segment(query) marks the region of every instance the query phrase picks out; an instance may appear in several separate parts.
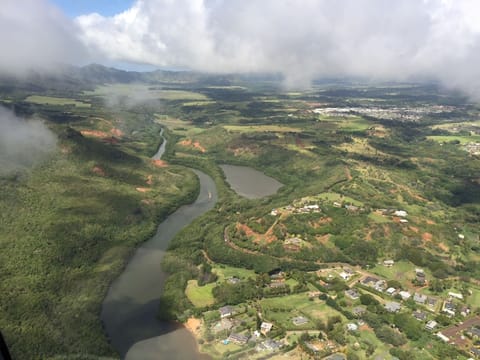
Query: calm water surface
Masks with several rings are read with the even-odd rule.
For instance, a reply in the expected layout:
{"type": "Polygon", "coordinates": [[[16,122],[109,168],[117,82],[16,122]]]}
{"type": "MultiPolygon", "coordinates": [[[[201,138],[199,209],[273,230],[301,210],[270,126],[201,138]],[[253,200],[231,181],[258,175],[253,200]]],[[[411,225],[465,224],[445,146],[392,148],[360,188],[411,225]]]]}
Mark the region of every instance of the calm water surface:
{"type": "Polygon", "coordinates": [[[244,197],[251,199],[261,198],[267,196],[275,194],[283,184],[259,171],[250,167],[231,165],[222,165],[220,166],[225,174],[227,181],[236,193],[244,197]]]}
{"type": "MultiPolygon", "coordinates": [[[[208,358],[198,353],[195,339],[185,328],[177,324],[158,321],[156,317],[159,306],[159,302],[166,276],[161,270],[161,262],[169,243],[176,234],[196,218],[214,207],[217,200],[217,193],[214,181],[208,176],[200,171],[194,170],[200,181],[200,194],[194,203],[181,207],[158,226],[156,235],[137,249],[124,271],[112,284],[103,303],[101,317],[108,335],[112,344],[122,357],[128,359],[162,359],[195,360],[208,358]]],[[[164,152],[166,140],[154,158],[159,159],[164,152]]]]}

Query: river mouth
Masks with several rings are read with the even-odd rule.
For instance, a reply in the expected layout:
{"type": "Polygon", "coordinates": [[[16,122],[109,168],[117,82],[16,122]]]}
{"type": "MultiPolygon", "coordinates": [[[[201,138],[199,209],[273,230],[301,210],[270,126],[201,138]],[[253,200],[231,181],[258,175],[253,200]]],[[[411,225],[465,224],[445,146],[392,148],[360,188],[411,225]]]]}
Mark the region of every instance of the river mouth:
{"type": "MultiPolygon", "coordinates": [[[[192,169],[198,177],[200,182],[200,191],[196,200],[191,204],[182,206],[169,216],[158,226],[156,234],[137,249],[122,273],[111,285],[102,306],[101,318],[111,343],[123,358],[134,359],[204,359],[208,358],[198,353],[196,341],[186,329],[178,324],[158,321],[157,316],[166,275],[161,269],[161,263],[170,242],[179,231],[190,223],[196,218],[214,207],[217,200],[217,189],[212,178],[200,171],[192,169]]],[[[165,148],[165,139],[161,147],[163,151],[159,151],[155,156],[161,157],[165,148]]]]}
{"type": "Polygon", "coordinates": [[[220,165],[220,166],[224,173],[227,181],[235,192],[239,195],[249,199],[256,199],[275,194],[283,185],[282,183],[271,177],[270,177],[259,171],[247,166],[227,165],[220,165]]]}

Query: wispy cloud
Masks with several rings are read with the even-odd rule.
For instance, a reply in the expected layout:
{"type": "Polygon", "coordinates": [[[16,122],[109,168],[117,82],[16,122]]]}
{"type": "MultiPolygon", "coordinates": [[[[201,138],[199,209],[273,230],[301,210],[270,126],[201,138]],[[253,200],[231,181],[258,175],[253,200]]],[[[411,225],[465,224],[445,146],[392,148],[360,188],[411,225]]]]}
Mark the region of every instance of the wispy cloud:
{"type": "Polygon", "coordinates": [[[430,76],[472,92],[477,92],[480,70],[477,65],[480,52],[480,3],[473,0],[409,0],[395,1],[373,0],[345,0],[339,1],[317,0],[227,0],[139,0],[128,10],[111,18],[93,14],[78,17],[76,21],[83,31],[82,37],[85,44],[109,58],[165,66],[184,66],[199,70],[221,72],[238,72],[274,71],[283,73],[289,83],[306,84],[315,76],[348,75],[390,79],[402,79],[412,76],[430,76]]]}
{"type": "Polygon", "coordinates": [[[35,68],[51,70],[60,63],[79,63],[86,58],[87,50],[79,40],[80,31],[76,24],[71,21],[59,10],[45,0],[2,0],[0,8],[0,29],[2,53],[0,57],[0,73],[5,73],[18,75],[35,68]]]}
{"type": "Polygon", "coordinates": [[[12,112],[0,106],[0,175],[3,175],[30,167],[45,159],[48,154],[55,149],[56,143],[56,136],[45,126],[43,122],[37,119],[26,120],[18,117],[12,112]]]}

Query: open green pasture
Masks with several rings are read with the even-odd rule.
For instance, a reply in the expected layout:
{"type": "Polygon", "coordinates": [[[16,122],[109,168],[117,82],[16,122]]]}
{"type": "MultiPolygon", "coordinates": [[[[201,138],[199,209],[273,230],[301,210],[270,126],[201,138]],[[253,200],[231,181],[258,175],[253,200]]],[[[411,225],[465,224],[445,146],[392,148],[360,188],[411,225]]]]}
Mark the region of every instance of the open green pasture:
{"type": "Polygon", "coordinates": [[[91,104],[81,101],[70,98],[54,97],[49,96],[31,95],[26,98],[25,101],[28,102],[41,105],[49,105],[66,106],[71,105],[77,107],[82,107],[87,108],[91,107],[91,104]]]}

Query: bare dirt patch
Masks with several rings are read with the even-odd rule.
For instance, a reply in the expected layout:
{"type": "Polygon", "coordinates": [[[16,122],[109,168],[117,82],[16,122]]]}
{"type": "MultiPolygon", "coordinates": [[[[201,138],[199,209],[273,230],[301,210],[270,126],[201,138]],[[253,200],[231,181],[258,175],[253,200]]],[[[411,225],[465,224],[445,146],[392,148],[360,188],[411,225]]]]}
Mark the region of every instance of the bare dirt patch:
{"type": "Polygon", "coordinates": [[[187,139],[179,142],[180,145],[187,147],[192,147],[198,150],[203,153],[207,152],[206,151],[206,149],[197,141],[192,141],[191,139],[187,139]]]}
{"type": "Polygon", "coordinates": [[[109,134],[105,132],[96,130],[81,130],[80,133],[84,136],[88,136],[100,138],[104,138],[109,137],[109,134]]]}
{"type": "Polygon", "coordinates": [[[136,189],[138,192],[145,193],[150,191],[152,189],[141,187],[137,187],[136,189]]]}
{"type": "Polygon", "coordinates": [[[384,225],[383,228],[385,236],[386,237],[390,237],[391,233],[391,230],[389,226],[388,225],[384,225]]]}
{"type": "Polygon", "coordinates": [[[331,234],[330,236],[330,234],[326,234],[322,236],[318,236],[316,237],[319,242],[323,244],[327,244],[329,242],[331,234]]]}
{"type": "Polygon", "coordinates": [[[161,160],[152,160],[153,165],[157,167],[167,167],[168,165],[165,161],[161,160]]]}
{"type": "Polygon", "coordinates": [[[422,240],[426,242],[427,242],[431,241],[433,236],[432,235],[431,233],[426,232],[422,234],[422,240]]]}
{"type": "Polygon", "coordinates": [[[414,226],[409,226],[409,229],[413,231],[414,233],[418,233],[419,232],[419,228],[414,226]]]}
{"type": "Polygon", "coordinates": [[[437,223],[432,220],[427,219],[426,222],[428,225],[437,225],[435,224],[437,223]]]}
{"type": "Polygon", "coordinates": [[[449,248],[444,242],[440,242],[438,245],[439,248],[443,251],[448,253],[449,252],[449,248]]]}
{"type": "Polygon", "coordinates": [[[105,177],[106,175],[105,170],[98,166],[96,166],[92,168],[92,172],[96,174],[97,175],[105,177]]]}
{"type": "Polygon", "coordinates": [[[196,336],[200,335],[201,326],[202,324],[201,320],[193,317],[189,318],[188,318],[187,322],[184,325],[188,331],[189,330],[194,336],[196,336]]]}
{"type": "Polygon", "coordinates": [[[149,174],[147,177],[146,184],[151,185],[153,184],[153,175],[149,174]]]}
{"type": "Polygon", "coordinates": [[[110,131],[112,135],[116,136],[117,137],[122,137],[124,134],[120,129],[116,128],[112,128],[110,131]]]}

